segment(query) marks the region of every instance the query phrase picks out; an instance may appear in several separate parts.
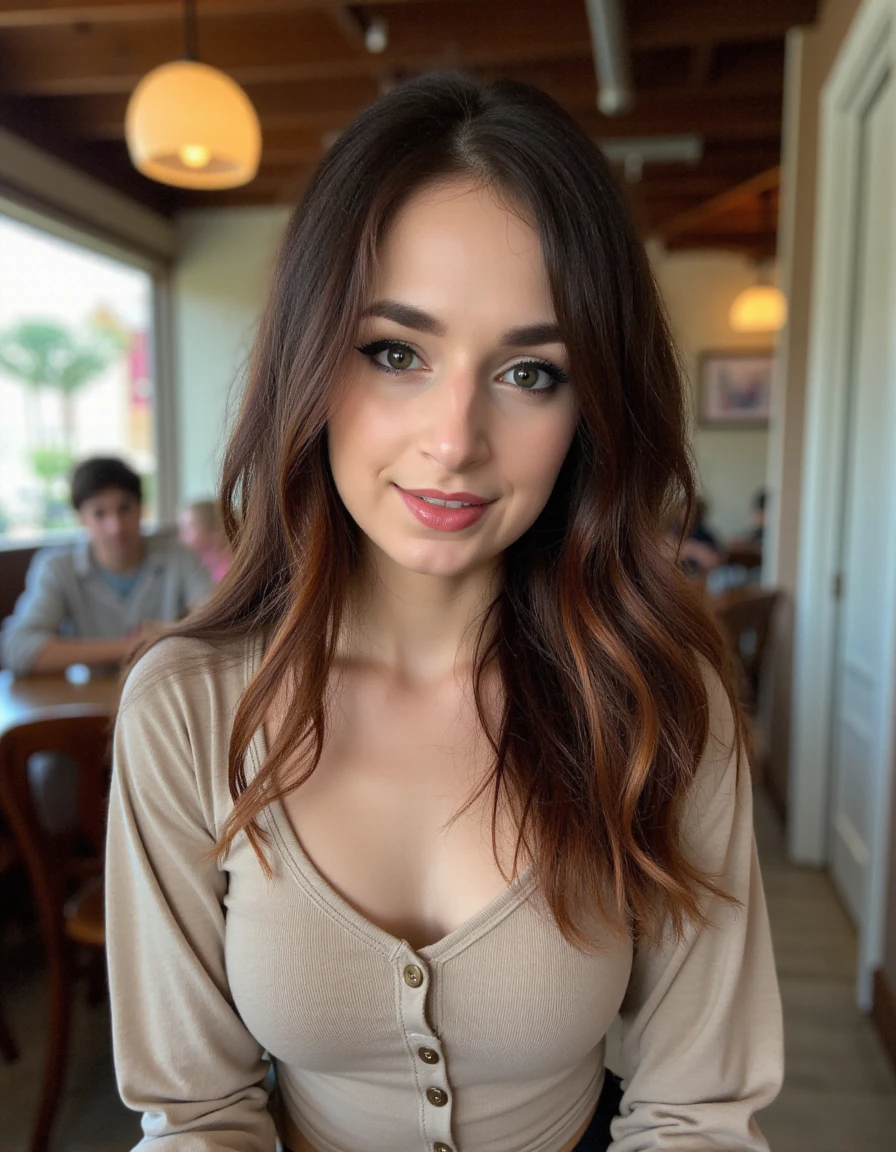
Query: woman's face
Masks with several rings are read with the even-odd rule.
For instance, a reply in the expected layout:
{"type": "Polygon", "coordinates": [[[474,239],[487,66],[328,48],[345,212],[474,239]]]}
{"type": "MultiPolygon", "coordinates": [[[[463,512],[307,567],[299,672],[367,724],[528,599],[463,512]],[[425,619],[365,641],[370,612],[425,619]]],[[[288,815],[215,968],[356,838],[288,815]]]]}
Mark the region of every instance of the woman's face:
{"type": "Polygon", "coordinates": [[[376,551],[404,568],[429,575],[458,576],[489,566],[533,524],[547,502],[573,438],[577,416],[566,351],[557,327],[539,241],[534,230],[486,190],[466,181],[434,186],[417,194],[396,218],[381,248],[376,279],[350,355],[345,388],[328,424],[329,457],[336,486],[346,508],[376,551]]]}

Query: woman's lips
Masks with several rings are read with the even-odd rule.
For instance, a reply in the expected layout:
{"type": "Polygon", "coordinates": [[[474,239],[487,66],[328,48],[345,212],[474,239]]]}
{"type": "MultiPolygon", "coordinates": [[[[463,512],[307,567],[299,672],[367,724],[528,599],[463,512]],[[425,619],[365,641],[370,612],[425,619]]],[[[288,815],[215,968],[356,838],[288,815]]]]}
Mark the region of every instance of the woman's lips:
{"type": "Polygon", "coordinates": [[[460,531],[471,526],[484,516],[493,501],[482,501],[481,497],[466,493],[455,493],[445,494],[432,490],[417,490],[410,492],[395,484],[397,491],[407,507],[421,524],[436,531],[449,532],[460,531]],[[458,508],[451,508],[428,502],[424,496],[439,500],[462,501],[469,506],[458,508]]]}

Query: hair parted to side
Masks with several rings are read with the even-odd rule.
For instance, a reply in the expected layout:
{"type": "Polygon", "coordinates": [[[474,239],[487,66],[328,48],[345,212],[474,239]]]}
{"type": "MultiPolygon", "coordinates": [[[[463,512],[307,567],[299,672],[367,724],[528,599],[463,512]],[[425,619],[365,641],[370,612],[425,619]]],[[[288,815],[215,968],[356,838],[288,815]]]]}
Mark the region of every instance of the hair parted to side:
{"type": "Polygon", "coordinates": [[[351,571],[358,557],[358,532],[336,493],[325,450],[325,429],[346,355],[352,347],[380,242],[398,210],[425,184],[457,177],[480,180],[526,215],[538,231],[580,410],[579,427],[548,506],[506,556],[506,580],[481,627],[474,681],[480,716],[494,748],[494,770],[483,787],[492,790],[494,832],[499,802],[510,802],[519,820],[518,856],[527,852],[560,931],[580,947],[590,945],[581,917],[594,908],[645,940],[657,940],[664,920],[678,933],[687,921],[703,923],[702,897],[721,892],[686,860],[676,825],[709,735],[706,667],[718,674],[743,732],[722,642],[699,601],[658,543],[672,508],[694,497],[680,369],[650,268],[608,166],[594,143],[555,102],[534,88],[505,82],[484,85],[453,73],[429,75],[396,88],[362,113],[328,151],[287,229],[252,357],[245,398],[224,459],[221,509],[235,553],[229,578],[206,605],[172,632],[222,644],[241,634],[265,634],[265,655],[237,710],[230,744],[229,773],[234,806],[218,851],[244,832],[266,864],[261,810],[305,780],[319,763],[326,733],[326,694],[351,571]],[[285,683],[293,703],[265,764],[250,782],[244,768],[250,742],[285,683]],[[485,666],[498,667],[506,699],[499,723],[489,722],[483,700],[485,666]]]}

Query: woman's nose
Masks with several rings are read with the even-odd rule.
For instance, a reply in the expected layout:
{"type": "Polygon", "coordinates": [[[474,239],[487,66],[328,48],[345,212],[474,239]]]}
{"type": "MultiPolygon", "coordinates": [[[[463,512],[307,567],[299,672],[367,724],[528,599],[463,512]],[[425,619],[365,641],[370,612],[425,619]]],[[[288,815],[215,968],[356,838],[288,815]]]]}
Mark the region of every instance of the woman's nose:
{"type": "Polygon", "coordinates": [[[447,374],[424,394],[425,410],[420,432],[419,448],[447,472],[458,474],[484,461],[489,454],[488,431],[488,404],[475,375],[470,369],[458,369],[447,374]]]}

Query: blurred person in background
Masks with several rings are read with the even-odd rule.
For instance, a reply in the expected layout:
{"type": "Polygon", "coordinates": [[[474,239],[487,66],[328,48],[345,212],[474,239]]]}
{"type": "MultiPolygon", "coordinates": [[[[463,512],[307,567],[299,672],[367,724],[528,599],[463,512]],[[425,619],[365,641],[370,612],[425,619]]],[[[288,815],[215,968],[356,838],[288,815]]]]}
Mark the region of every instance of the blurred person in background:
{"type": "Polygon", "coordinates": [[[766,493],[764,489],[760,489],[755,492],[752,502],[749,527],[730,544],[732,548],[754,549],[761,553],[764,537],[766,510],[766,493]]]}
{"type": "Polygon", "coordinates": [[[678,554],[680,567],[689,576],[703,577],[724,563],[724,554],[715,535],[705,523],[709,505],[704,497],[697,497],[694,503],[692,517],[682,540],[682,525],[687,515],[687,509],[685,504],[680,505],[677,513],[667,532],[667,539],[673,554],[680,547],[678,554]]]}
{"type": "Polygon", "coordinates": [[[139,475],[118,458],[94,457],[79,463],[71,478],[71,498],[86,537],[74,545],[47,548],[37,553],[29,566],[25,589],[0,633],[1,662],[18,675],[62,672],[73,665],[114,669],[129,656],[149,625],[176,621],[208,596],[213,582],[200,561],[174,541],[141,535],[142,487],[139,475]]]}
{"type": "Polygon", "coordinates": [[[211,499],[193,501],[183,507],[178,516],[178,533],[181,544],[197,555],[215,584],[219,583],[227,573],[231,560],[231,553],[224,529],[218,502],[211,499]]]}

